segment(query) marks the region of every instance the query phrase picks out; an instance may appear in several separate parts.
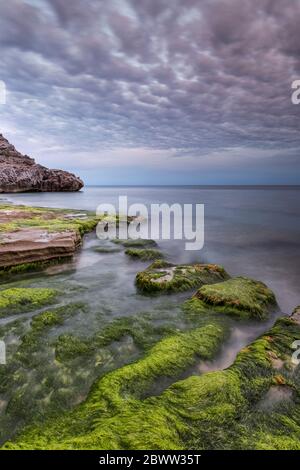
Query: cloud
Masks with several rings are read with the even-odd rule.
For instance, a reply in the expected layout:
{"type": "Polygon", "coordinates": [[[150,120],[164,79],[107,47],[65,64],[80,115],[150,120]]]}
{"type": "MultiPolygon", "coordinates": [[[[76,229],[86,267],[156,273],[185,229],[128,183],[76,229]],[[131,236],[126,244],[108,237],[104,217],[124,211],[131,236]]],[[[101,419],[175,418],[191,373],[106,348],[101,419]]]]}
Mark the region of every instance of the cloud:
{"type": "Polygon", "coordinates": [[[8,91],[8,104],[0,108],[0,127],[20,149],[43,161],[50,159],[55,163],[73,170],[85,171],[91,168],[123,167],[156,168],[167,175],[168,166],[179,170],[183,167],[204,172],[201,177],[205,179],[205,171],[215,171],[218,165],[228,173],[238,159],[236,179],[246,170],[252,172],[253,178],[272,165],[280,170],[285,161],[285,178],[299,178],[300,108],[291,104],[291,82],[300,77],[300,36],[297,19],[300,14],[300,2],[284,0],[202,0],[175,0],[171,3],[164,0],[88,0],[75,0],[68,2],[61,0],[12,0],[1,5],[0,31],[1,51],[0,79],[5,81],[8,91]],[[253,154],[257,163],[253,167],[253,154]]]}

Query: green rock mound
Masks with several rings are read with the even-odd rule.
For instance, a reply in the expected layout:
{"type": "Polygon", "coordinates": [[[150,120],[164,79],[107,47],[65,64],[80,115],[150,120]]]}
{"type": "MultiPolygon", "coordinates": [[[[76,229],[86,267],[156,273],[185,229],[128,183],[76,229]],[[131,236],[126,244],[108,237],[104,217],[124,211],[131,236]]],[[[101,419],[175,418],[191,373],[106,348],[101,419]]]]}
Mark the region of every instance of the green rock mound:
{"type": "Polygon", "coordinates": [[[139,290],[144,293],[165,293],[180,292],[199,287],[205,284],[210,284],[223,281],[230,278],[222,266],[211,264],[177,265],[173,265],[163,261],[159,260],[155,262],[144,271],[138,273],[136,277],[136,284],[139,290]]]}
{"type": "Polygon", "coordinates": [[[120,248],[112,246],[96,246],[92,248],[93,251],[98,253],[105,254],[109,254],[118,253],[122,250],[120,248]]]}
{"type": "Polygon", "coordinates": [[[127,255],[134,259],[138,259],[142,261],[148,261],[158,259],[162,257],[162,255],[160,251],[152,249],[136,249],[132,248],[126,250],[125,253],[127,255]]]}
{"type": "Polygon", "coordinates": [[[156,247],[157,243],[153,240],[149,239],[129,239],[125,240],[119,239],[114,239],[116,240],[111,240],[116,244],[121,245],[126,248],[145,248],[156,247]]]}
{"type": "Polygon", "coordinates": [[[237,316],[237,317],[262,319],[266,318],[270,309],[276,305],[276,300],[274,294],[266,285],[261,282],[244,277],[237,277],[218,284],[202,286],[197,292],[194,297],[194,307],[199,309],[203,308],[212,307],[216,311],[237,316]]]}

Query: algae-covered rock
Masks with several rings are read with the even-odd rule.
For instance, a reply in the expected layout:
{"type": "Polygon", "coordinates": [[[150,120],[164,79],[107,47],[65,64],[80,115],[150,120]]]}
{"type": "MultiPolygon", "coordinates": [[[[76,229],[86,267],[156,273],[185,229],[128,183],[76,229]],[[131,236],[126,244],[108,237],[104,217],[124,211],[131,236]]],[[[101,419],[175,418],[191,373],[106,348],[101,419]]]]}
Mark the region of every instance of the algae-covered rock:
{"type": "MultiPolygon", "coordinates": [[[[140,360],[109,373],[98,380],[88,398],[82,405],[71,412],[50,420],[45,425],[36,425],[28,428],[17,439],[16,444],[9,443],[4,447],[35,448],[78,448],[116,449],[125,447],[121,439],[137,439],[137,426],[143,427],[146,423],[146,415],[142,417],[143,411],[143,402],[140,398],[144,391],[156,380],[163,376],[174,377],[193,363],[196,356],[209,360],[216,352],[224,338],[225,333],[223,328],[216,322],[203,327],[169,336],[160,341],[140,360]],[[128,415],[125,423],[122,417],[123,412],[128,415]],[[121,426],[115,428],[119,416],[121,426]],[[133,428],[135,431],[130,438],[133,428]]],[[[158,448],[162,448],[162,443],[168,444],[165,436],[169,431],[170,422],[164,430],[164,421],[165,409],[157,410],[153,401],[153,417],[156,417],[160,428],[153,427],[151,431],[159,436],[158,448]]],[[[145,412],[149,413],[152,398],[145,400],[145,412]]],[[[151,422],[152,410],[147,418],[151,422]]],[[[174,428],[171,434],[177,434],[174,428]]],[[[140,444],[136,441],[135,448],[140,444]]],[[[138,439],[143,439],[142,433],[138,439]]],[[[144,449],[146,444],[141,444],[144,449]]]]}
{"type": "Polygon", "coordinates": [[[93,345],[88,342],[87,340],[76,337],[68,334],[60,335],[55,344],[55,353],[56,359],[62,362],[72,359],[77,356],[86,354],[91,353],[93,349],[93,345]]]}
{"type": "Polygon", "coordinates": [[[75,303],[71,304],[68,304],[62,307],[58,307],[54,309],[45,311],[32,317],[30,324],[30,329],[25,334],[21,336],[21,342],[16,354],[16,357],[18,361],[24,364],[30,364],[32,352],[37,351],[40,347],[42,341],[43,341],[45,333],[53,327],[61,325],[64,323],[65,319],[74,315],[79,311],[84,309],[84,305],[79,303],[75,303]]]}
{"type": "Polygon", "coordinates": [[[167,375],[174,377],[192,363],[196,354],[203,358],[210,358],[216,351],[224,337],[224,331],[216,323],[168,337],[157,343],[141,360],[106,374],[95,383],[87,400],[73,411],[48,420],[43,424],[34,424],[23,431],[15,440],[4,445],[5,449],[188,449],[298,449],[300,428],[299,376],[287,369],[280,374],[284,379],[284,387],[288,386],[296,392],[289,395],[288,403],[277,407],[275,411],[259,410],[259,405],[276,381],[278,387],[278,370],[273,367],[272,356],[280,357],[285,365],[290,361],[291,346],[300,334],[300,326],[291,318],[281,318],[268,332],[241,351],[233,365],[224,371],[217,371],[197,376],[192,376],[174,383],[159,395],[144,397],[143,392],[159,377],[167,375]]]}
{"type": "Polygon", "coordinates": [[[266,285],[261,282],[244,277],[238,277],[213,285],[205,285],[198,290],[194,297],[194,308],[197,309],[211,307],[216,311],[244,318],[257,318],[262,319],[266,317],[271,308],[276,305],[276,300],[274,294],[266,285]]]}
{"type": "Polygon", "coordinates": [[[109,246],[95,246],[91,248],[93,249],[92,250],[97,253],[104,254],[110,254],[117,253],[121,252],[121,249],[117,247],[109,246]]]}
{"type": "Polygon", "coordinates": [[[140,350],[146,350],[156,342],[158,338],[173,334],[177,331],[176,327],[167,325],[154,325],[141,315],[137,316],[117,318],[106,325],[102,329],[91,336],[77,336],[70,334],[61,335],[54,343],[56,359],[62,363],[66,363],[80,356],[93,354],[97,350],[111,346],[114,342],[120,342],[125,338],[131,338],[135,346],[140,350]]]}
{"type": "Polygon", "coordinates": [[[136,285],[141,292],[148,293],[167,293],[184,291],[201,286],[205,284],[210,284],[223,281],[229,277],[223,267],[212,264],[176,265],[159,260],[155,262],[144,271],[138,273],[136,277],[136,285]]]}
{"type": "Polygon", "coordinates": [[[148,261],[158,259],[162,257],[162,255],[160,251],[152,249],[136,249],[132,248],[125,251],[125,254],[134,259],[138,259],[142,261],[148,261]]]}
{"type": "Polygon", "coordinates": [[[0,317],[4,317],[15,314],[27,312],[51,303],[53,302],[57,294],[57,291],[53,289],[43,288],[12,288],[0,291],[0,317]]]}
{"type": "Polygon", "coordinates": [[[124,240],[120,239],[115,239],[111,241],[116,244],[121,245],[126,248],[145,248],[156,247],[157,243],[153,240],[149,239],[128,239],[124,240]]]}

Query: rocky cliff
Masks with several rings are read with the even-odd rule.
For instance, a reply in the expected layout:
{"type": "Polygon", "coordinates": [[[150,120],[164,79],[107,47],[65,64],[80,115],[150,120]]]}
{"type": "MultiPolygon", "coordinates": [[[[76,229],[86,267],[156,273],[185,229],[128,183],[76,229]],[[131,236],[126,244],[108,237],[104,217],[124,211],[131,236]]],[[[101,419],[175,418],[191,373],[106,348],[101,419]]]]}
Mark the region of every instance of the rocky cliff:
{"type": "Polygon", "coordinates": [[[0,193],[36,191],[38,192],[71,191],[79,191],[84,185],[81,179],[77,177],[73,174],[62,170],[50,169],[36,163],[35,160],[18,152],[0,133],[0,193]]]}

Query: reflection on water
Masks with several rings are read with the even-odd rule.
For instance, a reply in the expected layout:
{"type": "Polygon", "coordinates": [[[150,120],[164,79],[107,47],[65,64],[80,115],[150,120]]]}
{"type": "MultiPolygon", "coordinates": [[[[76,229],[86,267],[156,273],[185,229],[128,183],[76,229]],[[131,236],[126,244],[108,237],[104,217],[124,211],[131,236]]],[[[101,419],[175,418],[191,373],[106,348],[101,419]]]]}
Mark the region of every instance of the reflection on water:
{"type": "MultiPolygon", "coordinates": [[[[275,319],[274,316],[267,322],[260,322],[254,325],[249,323],[243,323],[232,327],[229,339],[223,344],[219,353],[213,361],[205,362],[201,361],[194,369],[194,373],[204,373],[228,368],[234,361],[239,351],[244,347],[249,344],[268,329],[274,322],[275,319]]],[[[276,315],[277,316],[283,315],[279,310],[276,315]]]]}

